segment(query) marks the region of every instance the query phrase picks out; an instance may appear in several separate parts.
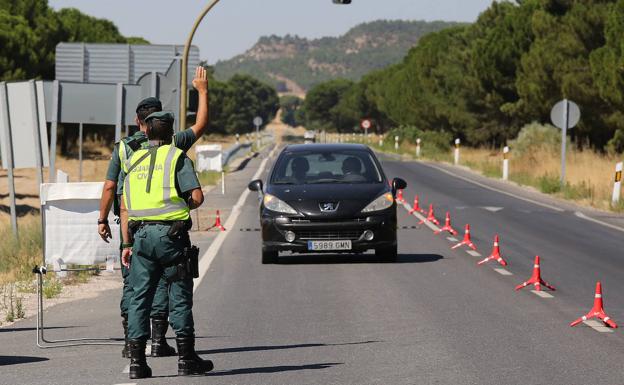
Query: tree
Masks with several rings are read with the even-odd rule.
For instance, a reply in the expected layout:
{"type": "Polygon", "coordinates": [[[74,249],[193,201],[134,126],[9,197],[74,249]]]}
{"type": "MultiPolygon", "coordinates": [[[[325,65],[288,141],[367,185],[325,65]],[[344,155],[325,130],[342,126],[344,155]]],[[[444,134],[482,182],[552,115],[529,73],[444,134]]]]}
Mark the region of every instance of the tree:
{"type": "Polygon", "coordinates": [[[303,103],[302,99],[296,96],[292,95],[285,95],[280,98],[281,120],[283,123],[293,127],[299,126],[300,124],[297,119],[298,115],[297,111],[299,110],[303,103]]]}

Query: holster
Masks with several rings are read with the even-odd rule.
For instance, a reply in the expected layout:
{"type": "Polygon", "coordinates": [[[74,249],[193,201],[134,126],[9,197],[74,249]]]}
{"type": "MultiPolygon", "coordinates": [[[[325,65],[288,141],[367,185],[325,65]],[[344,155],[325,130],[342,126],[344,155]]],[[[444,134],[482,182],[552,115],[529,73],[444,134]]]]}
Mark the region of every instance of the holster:
{"type": "Polygon", "coordinates": [[[167,234],[170,239],[173,240],[179,239],[183,235],[187,233],[192,227],[192,221],[189,219],[185,221],[176,221],[171,224],[170,228],[167,234]]]}
{"type": "Polygon", "coordinates": [[[165,274],[167,282],[170,283],[182,280],[198,278],[199,274],[198,258],[199,254],[199,248],[195,246],[188,247],[185,247],[182,256],[177,261],[177,262],[165,269],[165,274]]]}

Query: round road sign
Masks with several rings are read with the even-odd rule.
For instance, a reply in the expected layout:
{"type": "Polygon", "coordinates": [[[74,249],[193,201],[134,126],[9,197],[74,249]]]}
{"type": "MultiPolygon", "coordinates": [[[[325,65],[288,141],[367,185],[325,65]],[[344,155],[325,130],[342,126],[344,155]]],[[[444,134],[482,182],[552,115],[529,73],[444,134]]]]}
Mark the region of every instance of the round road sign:
{"type": "Polygon", "coordinates": [[[253,122],[255,126],[261,126],[263,123],[263,119],[259,116],[258,116],[254,118],[253,122]]]}
{"type": "Polygon", "coordinates": [[[370,120],[366,119],[364,120],[362,120],[361,125],[362,128],[368,130],[366,129],[370,129],[372,126],[372,122],[370,120]]]}
{"type": "Polygon", "coordinates": [[[555,126],[561,129],[567,129],[572,128],[578,124],[581,115],[580,110],[577,104],[569,100],[565,99],[556,104],[551,111],[551,120],[555,126]],[[566,103],[567,105],[567,127],[565,127],[566,115],[565,117],[566,103]]]}

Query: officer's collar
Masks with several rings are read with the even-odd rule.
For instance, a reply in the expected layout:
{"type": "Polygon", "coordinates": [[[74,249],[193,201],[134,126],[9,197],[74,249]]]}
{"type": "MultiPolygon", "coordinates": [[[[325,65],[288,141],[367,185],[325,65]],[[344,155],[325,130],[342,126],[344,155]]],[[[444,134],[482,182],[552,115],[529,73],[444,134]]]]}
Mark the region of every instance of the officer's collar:
{"type": "Polygon", "coordinates": [[[148,141],[149,147],[159,147],[167,144],[169,143],[164,143],[163,141],[159,140],[150,140],[148,141]]]}

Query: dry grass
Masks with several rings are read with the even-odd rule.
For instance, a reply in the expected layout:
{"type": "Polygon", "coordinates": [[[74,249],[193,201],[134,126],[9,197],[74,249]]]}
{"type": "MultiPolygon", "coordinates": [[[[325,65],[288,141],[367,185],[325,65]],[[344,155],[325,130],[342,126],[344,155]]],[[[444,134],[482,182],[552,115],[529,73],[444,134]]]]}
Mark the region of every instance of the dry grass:
{"type": "Polygon", "coordinates": [[[41,224],[40,217],[36,215],[28,215],[18,219],[19,236],[19,240],[13,236],[12,230],[7,216],[0,217],[0,286],[5,283],[18,281],[28,279],[32,276],[31,271],[32,267],[41,263],[42,257],[42,247],[41,224]]]}
{"type": "MultiPolygon", "coordinates": [[[[583,151],[572,149],[567,152],[566,169],[566,185],[562,188],[559,184],[561,164],[560,154],[544,149],[539,149],[525,154],[518,154],[510,153],[510,179],[521,184],[533,186],[544,192],[575,201],[581,204],[607,210],[621,211],[621,207],[611,207],[611,196],[614,182],[615,164],[623,159],[619,156],[605,155],[588,150],[583,151]]],[[[500,178],[502,174],[502,151],[483,149],[462,148],[460,163],[479,171],[487,176],[500,178]]]]}

